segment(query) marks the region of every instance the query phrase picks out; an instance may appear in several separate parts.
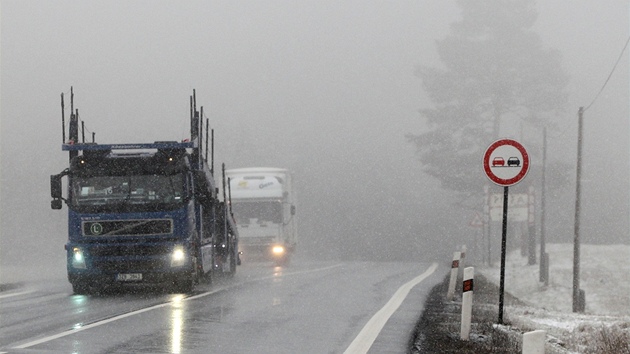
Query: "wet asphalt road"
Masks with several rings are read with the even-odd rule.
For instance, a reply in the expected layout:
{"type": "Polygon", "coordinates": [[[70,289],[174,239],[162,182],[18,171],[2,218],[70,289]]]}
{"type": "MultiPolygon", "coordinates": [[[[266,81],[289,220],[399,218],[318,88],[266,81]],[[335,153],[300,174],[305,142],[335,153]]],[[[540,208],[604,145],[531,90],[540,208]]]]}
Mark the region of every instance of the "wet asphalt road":
{"type": "Polygon", "coordinates": [[[329,263],[295,261],[289,267],[275,267],[270,263],[263,262],[243,264],[233,279],[220,279],[210,284],[199,284],[191,294],[175,294],[153,289],[129,289],[97,296],[73,295],[70,287],[64,278],[26,284],[16,289],[0,292],[0,353],[31,353],[48,352],[71,353],[345,353],[405,353],[415,323],[421,315],[425,298],[431,288],[439,281],[446,270],[429,263],[381,263],[371,262],[329,263]]]}

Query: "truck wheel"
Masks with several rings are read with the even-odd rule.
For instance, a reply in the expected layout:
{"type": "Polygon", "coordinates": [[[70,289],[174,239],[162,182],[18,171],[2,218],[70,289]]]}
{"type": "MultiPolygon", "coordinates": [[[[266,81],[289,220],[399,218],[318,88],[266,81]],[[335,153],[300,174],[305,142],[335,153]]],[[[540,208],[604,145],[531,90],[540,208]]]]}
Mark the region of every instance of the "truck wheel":
{"type": "Polygon", "coordinates": [[[215,277],[214,270],[211,269],[203,274],[202,278],[204,282],[208,284],[212,284],[215,277]]]}
{"type": "Polygon", "coordinates": [[[230,267],[230,271],[228,272],[228,276],[231,277],[233,277],[236,273],[238,259],[238,255],[235,256],[233,253],[232,255],[230,255],[229,263],[230,267]]]}
{"type": "Polygon", "coordinates": [[[88,285],[81,283],[80,283],[75,282],[71,283],[73,291],[74,294],[81,295],[89,295],[90,293],[90,288],[88,285]]]}
{"type": "Polygon", "coordinates": [[[286,254],[276,260],[275,263],[276,266],[280,266],[283,267],[288,266],[289,262],[289,254],[286,254]]]}
{"type": "Polygon", "coordinates": [[[175,292],[186,293],[188,293],[192,291],[194,287],[194,279],[192,275],[188,274],[184,275],[183,275],[179,278],[175,279],[173,286],[175,292]]]}

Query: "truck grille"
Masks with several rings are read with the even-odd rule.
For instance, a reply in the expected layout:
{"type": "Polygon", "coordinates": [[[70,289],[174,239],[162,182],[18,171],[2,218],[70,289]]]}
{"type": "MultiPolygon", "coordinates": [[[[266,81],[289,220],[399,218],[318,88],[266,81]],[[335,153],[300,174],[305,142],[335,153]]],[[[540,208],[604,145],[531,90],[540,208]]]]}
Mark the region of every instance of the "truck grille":
{"type": "Polygon", "coordinates": [[[105,221],[84,221],[82,225],[83,236],[134,236],[171,234],[173,231],[173,223],[172,219],[148,219],[144,220],[127,220],[105,221]]]}
{"type": "Polygon", "coordinates": [[[172,250],[172,246],[162,245],[153,245],[145,244],[143,245],[133,244],[131,245],[111,245],[113,246],[106,245],[92,246],[88,248],[89,254],[94,257],[123,256],[155,256],[169,254],[172,250]]]}

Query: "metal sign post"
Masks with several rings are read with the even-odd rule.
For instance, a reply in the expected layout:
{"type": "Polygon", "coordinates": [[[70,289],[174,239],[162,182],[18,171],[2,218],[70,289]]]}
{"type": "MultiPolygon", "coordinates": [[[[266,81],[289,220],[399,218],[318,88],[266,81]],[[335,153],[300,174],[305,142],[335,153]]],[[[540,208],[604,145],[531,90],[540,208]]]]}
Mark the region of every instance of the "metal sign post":
{"type": "Polygon", "coordinates": [[[523,179],[528,172],[530,163],[528,154],[524,147],[517,141],[509,139],[500,139],[491,144],[484,153],[483,162],[483,167],[486,174],[489,179],[496,184],[504,187],[503,202],[502,236],[501,255],[501,265],[499,306],[498,323],[503,325],[503,311],[505,280],[505,274],[508,209],[508,202],[509,186],[515,185],[523,179]]]}
{"type": "Polygon", "coordinates": [[[505,284],[505,270],[506,258],[507,230],[508,208],[508,199],[509,187],[504,185],[503,217],[502,224],[501,258],[500,275],[500,283],[499,304],[498,323],[503,325],[504,292],[505,284]]]}

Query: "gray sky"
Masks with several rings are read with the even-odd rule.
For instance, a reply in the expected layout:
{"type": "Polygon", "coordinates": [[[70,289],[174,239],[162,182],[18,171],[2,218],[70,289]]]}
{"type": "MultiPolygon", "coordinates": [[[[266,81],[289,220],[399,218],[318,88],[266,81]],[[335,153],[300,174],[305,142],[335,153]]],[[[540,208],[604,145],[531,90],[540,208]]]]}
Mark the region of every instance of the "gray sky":
{"type": "MultiPolygon", "coordinates": [[[[382,237],[408,248],[423,225],[437,222],[454,237],[448,243],[458,244],[470,229],[465,228],[471,213],[449,209],[450,196],[437,188],[438,184],[423,174],[405,134],[422,131],[423,125],[417,110],[430,104],[414,71],[418,65],[440,66],[434,43],[448,34],[449,27],[460,15],[454,1],[86,1],[1,1],[1,61],[0,65],[1,213],[0,257],[17,257],[10,250],[14,240],[26,240],[45,257],[63,258],[66,213],[49,210],[49,175],[62,171],[68,159],[61,151],[60,93],[65,91],[69,107],[69,86],[74,86],[76,107],[89,130],[96,132],[97,142],[144,142],[156,140],[178,140],[188,137],[189,97],[194,87],[215,132],[217,160],[232,168],[259,165],[285,167],[296,171],[301,202],[302,243],[315,254],[326,254],[338,232],[361,234],[365,239],[345,241],[344,247],[363,242],[365,248],[376,248],[382,237]],[[388,235],[382,224],[396,223],[395,235],[388,235]],[[333,226],[323,222],[333,215],[333,226]]],[[[550,159],[575,160],[577,109],[590,103],[607,77],[629,34],[629,13],[627,0],[593,1],[544,0],[538,3],[539,19],[535,28],[546,46],[560,49],[570,79],[570,101],[565,117],[558,117],[564,130],[553,134],[550,159]]],[[[628,236],[628,136],[628,53],[598,100],[586,113],[585,136],[584,194],[585,232],[628,236]]],[[[433,229],[428,242],[439,242],[438,230],[433,229]]],[[[526,128],[524,134],[541,134],[534,128],[526,128]]],[[[571,236],[573,224],[560,227],[571,236]]],[[[566,205],[566,214],[572,217],[573,205],[566,205]]]]}

